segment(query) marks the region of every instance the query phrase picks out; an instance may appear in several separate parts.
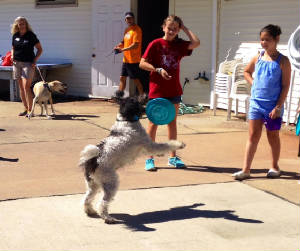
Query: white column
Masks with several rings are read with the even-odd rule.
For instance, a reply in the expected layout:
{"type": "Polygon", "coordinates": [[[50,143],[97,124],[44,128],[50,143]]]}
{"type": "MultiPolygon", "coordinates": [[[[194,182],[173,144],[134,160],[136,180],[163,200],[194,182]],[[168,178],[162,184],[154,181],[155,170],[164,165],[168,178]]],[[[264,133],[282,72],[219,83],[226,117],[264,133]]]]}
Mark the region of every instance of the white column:
{"type": "Polygon", "coordinates": [[[210,91],[211,95],[210,96],[210,109],[213,109],[213,96],[214,84],[215,80],[217,59],[216,60],[217,50],[217,37],[218,13],[218,0],[213,0],[212,15],[212,41],[211,60],[211,72],[210,91]]]}

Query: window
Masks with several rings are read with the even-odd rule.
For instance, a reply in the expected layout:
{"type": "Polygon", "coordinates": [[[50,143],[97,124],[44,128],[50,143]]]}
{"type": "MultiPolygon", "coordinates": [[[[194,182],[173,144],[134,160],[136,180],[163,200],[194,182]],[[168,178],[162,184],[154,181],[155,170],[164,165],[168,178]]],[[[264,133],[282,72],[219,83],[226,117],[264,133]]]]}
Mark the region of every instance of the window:
{"type": "Polygon", "coordinates": [[[74,6],[78,6],[78,0],[36,0],[36,7],[61,7],[74,6]]]}

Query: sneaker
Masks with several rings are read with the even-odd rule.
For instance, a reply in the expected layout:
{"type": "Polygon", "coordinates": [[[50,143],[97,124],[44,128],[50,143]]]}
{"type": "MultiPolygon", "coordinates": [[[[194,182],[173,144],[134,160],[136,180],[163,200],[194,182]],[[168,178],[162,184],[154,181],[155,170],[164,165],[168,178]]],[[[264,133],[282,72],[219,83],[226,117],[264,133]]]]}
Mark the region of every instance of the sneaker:
{"type": "Polygon", "coordinates": [[[279,170],[277,171],[273,169],[270,169],[267,174],[267,178],[277,178],[281,176],[281,171],[279,170]]]}
{"type": "Polygon", "coordinates": [[[24,111],[18,114],[18,116],[26,116],[27,114],[27,110],[24,111]]]}
{"type": "Polygon", "coordinates": [[[233,176],[235,180],[239,180],[240,181],[245,179],[250,178],[250,173],[246,173],[242,171],[239,171],[231,175],[233,176]]]}
{"type": "Polygon", "coordinates": [[[170,157],[168,160],[168,166],[172,166],[176,168],[181,169],[186,168],[186,166],[179,157],[175,156],[177,157],[170,157]]]}
{"type": "Polygon", "coordinates": [[[145,170],[148,171],[156,171],[157,169],[154,164],[154,159],[152,158],[150,158],[146,160],[145,166],[145,170]]]}

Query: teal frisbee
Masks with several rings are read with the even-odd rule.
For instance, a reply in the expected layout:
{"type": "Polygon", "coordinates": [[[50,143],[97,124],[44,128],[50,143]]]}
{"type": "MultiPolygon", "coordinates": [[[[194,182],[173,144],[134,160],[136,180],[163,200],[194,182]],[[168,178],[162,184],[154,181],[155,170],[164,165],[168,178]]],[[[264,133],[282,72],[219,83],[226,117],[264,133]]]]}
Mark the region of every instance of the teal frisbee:
{"type": "Polygon", "coordinates": [[[296,135],[299,136],[300,134],[300,116],[299,114],[296,126],[296,135]]]}
{"type": "Polygon", "coordinates": [[[157,125],[164,125],[168,124],[174,120],[175,118],[176,113],[174,105],[168,100],[164,98],[156,98],[151,100],[147,103],[146,110],[146,114],[149,120],[153,123],[157,125]]]}

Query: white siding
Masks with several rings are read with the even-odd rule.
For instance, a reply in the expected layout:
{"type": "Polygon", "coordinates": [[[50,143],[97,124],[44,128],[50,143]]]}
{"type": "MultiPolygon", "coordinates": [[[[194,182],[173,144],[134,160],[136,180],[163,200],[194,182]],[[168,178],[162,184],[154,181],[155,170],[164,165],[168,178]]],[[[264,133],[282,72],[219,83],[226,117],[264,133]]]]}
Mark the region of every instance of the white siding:
{"type": "MultiPolygon", "coordinates": [[[[183,58],[181,65],[181,83],[184,84],[184,78],[186,77],[192,80],[197,76],[199,72],[205,71],[208,77],[210,78],[211,64],[211,41],[212,33],[211,29],[212,25],[212,0],[176,0],[174,6],[170,5],[175,8],[175,13],[170,8],[170,14],[175,14],[183,19],[184,24],[192,31],[197,35],[201,42],[200,47],[196,48],[193,52],[192,56],[183,58]]],[[[185,39],[188,39],[185,34],[181,32],[180,36],[185,39]]]]}
{"type": "MultiPolygon", "coordinates": [[[[282,30],[282,33],[279,47],[278,47],[281,52],[286,55],[286,46],[290,35],[296,28],[299,24],[300,16],[300,0],[254,0],[250,1],[244,0],[231,0],[227,1],[221,0],[220,21],[219,59],[219,63],[225,60],[228,48],[232,48],[228,60],[241,56],[246,56],[246,58],[251,58],[257,51],[259,39],[259,30],[268,24],[276,24],[280,26],[282,30]]],[[[300,84],[299,73],[296,73],[295,84],[292,95],[292,101],[291,122],[293,122],[300,94],[299,95],[300,84]]],[[[221,108],[227,108],[227,100],[224,100],[223,104],[217,105],[221,108]]],[[[243,111],[245,107],[241,107],[239,110],[243,111]]]]}
{"type": "Polygon", "coordinates": [[[41,8],[35,8],[34,0],[0,0],[0,54],[4,54],[11,46],[11,41],[10,26],[17,16],[25,16],[28,20],[34,31],[37,35],[42,45],[44,51],[41,60],[52,59],[62,59],[70,61],[73,65],[70,69],[60,69],[54,70],[47,75],[47,80],[51,80],[58,79],[68,84],[68,93],[72,95],[87,96],[90,94],[91,86],[91,39],[91,0],[78,0],[78,7],[41,8]]]}
{"type": "Polygon", "coordinates": [[[259,42],[259,31],[268,24],[276,24],[280,26],[282,30],[280,44],[287,44],[290,35],[296,28],[299,24],[300,16],[300,1],[298,0],[240,0],[234,0],[226,1],[222,0],[221,9],[220,25],[219,56],[219,62],[224,60],[228,49],[232,47],[231,54],[231,59],[233,58],[241,43],[246,42],[259,42]],[[239,31],[239,35],[234,35],[239,31]]]}

